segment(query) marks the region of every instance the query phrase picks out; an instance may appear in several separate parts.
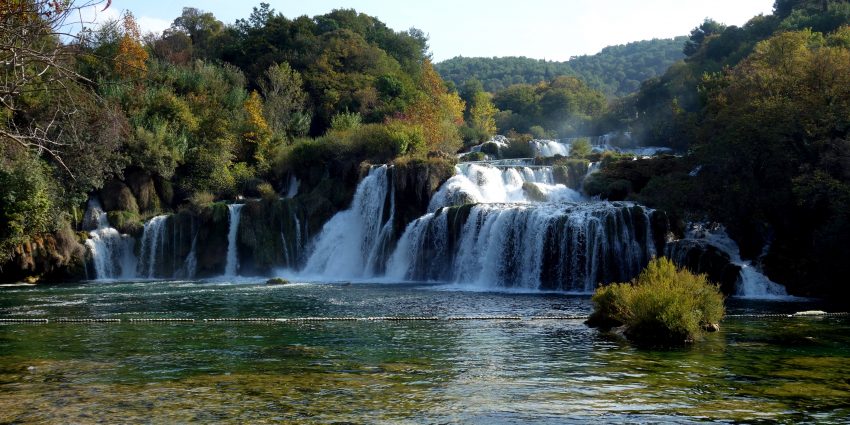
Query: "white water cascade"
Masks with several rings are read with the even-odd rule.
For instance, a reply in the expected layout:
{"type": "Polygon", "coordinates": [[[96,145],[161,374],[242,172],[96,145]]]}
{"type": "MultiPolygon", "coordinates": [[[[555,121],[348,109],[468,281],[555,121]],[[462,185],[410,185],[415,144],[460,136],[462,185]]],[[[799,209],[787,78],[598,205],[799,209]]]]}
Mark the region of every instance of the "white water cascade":
{"type": "Polygon", "coordinates": [[[553,157],[557,155],[565,156],[566,157],[570,155],[571,147],[571,143],[564,143],[554,140],[533,140],[529,142],[535,157],[539,156],[542,157],[553,157]]]}
{"type": "Polygon", "coordinates": [[[719,225],[709,226],[702,223],[692,223],[686,232],[685,239],[700,240],[719,249],[729,255],[731,263],[740,266],[741,270],[736,287],[736,296],[744,298],[763,299],[780,299],[789,297],[785,287],[772,281],[766,276],[750,261],[746,261],[741,258],[738,245],[728,235],[724,227],[719,225]]]}
{"type": "Polygon", "coordinates": [[[241,214],[241,210],[244,205],[242,204],[233,204],[228,205],[229,213],[228,247],[227,252],[224,276],[227,277],[233,277],[237,276],[239,266],[237,240],[238,231],[241,214]]]}
{"type": "Polygon", "coordinates": [[[372,168],[367,177],[362,180],[358,186],[350,209],[340,212],[324,225],[314,244],[312,251],[303,270],[305,276],[318,277],[325,279],[346,279],[372,277],[381,272],[380,265],[391,242],[393,223],[395,214],[394,195],[390,187],[390,167],[385,165],[372,168]]]}
{"type": "Polygon", "coordinates": [[[505,167],[479,163],[467,163],[456,166],[456,175],[450,178],[434,195],[429,203],[428,212],[432,213],[444,207],[469,203],[526,203],[546,201],[551,202],[579,202],[585,200],[580,193],[561,184],[555,184],[552,167],[512,166],[505,167]],[[536,193],[528,193],[530,188],[536,193]],[[537,199],[540,195],[546,199],[537,199]]]}
{"type": "Polygon", "coordinates": [[[95,219],[97,228],[89,232],[89,238],[85,243],[92,256],[96,280],[131,279],[135,277],[136,267],[136,259],[132,252],[135,242],[133,238],[127,235],[122,235],[115,229],[109,226],[106,213],[96,199],[91,199],[89,203],[86,215],[95,219]]]}
{"type": "Polygon", "coordinates": [[[157,259],[161,259],[164,255],[164,249],[166,225],[169,216],[165,215],[161,215],[153,218],[145,224],[141,242],[140,257],[138,275],[143,278],[152,279],[156,277],[157,271],[157,259]]]}
{"type": "Polygon", "coordinates": [[[553,290],[585,293],[593,291],[597,283],[628,280],[635,276],[656,253],[650,224],[652,211],[631,203],[596,202],[577,204],[482,204],[440,209],[435,213],[430,213],[413,222],[408,226],[388,264],[387,277],[398,280],[453,282],[472,285],[479,288],[509,288],[525,290],[553,290]]]}

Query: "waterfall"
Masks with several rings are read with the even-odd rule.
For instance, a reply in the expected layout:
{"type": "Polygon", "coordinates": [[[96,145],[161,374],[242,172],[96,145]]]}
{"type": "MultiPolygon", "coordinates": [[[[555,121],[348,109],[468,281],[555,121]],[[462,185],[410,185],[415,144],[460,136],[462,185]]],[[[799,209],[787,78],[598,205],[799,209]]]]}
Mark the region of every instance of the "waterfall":
{"type": "Polygon", "coordinates": [[[720,225],[707,225],[703,223],[690,223],[685,235],[686,240],[702,241],[717,248],[727,254],[732,264],[739,266],[741,270],[735,290],[735,296],[745,298],[766,299],[789,298],[785,287],[772,281],[760,271],[758,267],[750,261],[746,261],[741,258],[738,245],[728,235],[724,227],[720,225]]]}
{"type": "Polygon", "coordinates": [[[324,225],[316,240],[303,272],[309,276],[319,276],[323,278],[344,279],[370,277],[380,272],[387,247],[391,242],[394,213],[394,199],[390,189],[390,168],[385,165],[372,168],[367,177],[362,180],[358,186],[350,209],[340,212],[324,225]]]}
{"type": "Polygon", "coordinates": [[[141,277],[151,279],[155,278],[161,273],[157,266],[158,259],[162,259],[165,253],[166,231],[166,226],[169,216],[165,215],[161,215],[153,218],[144,224],[144,229],[141,241],[140,257],[138,275],[141,277]]]}
{"type": "Polygon", "coordinates": [[[244,204],[233,204],[228,205],[229,213],[228,245],[227,252],[224,277],[234,277],[237,275],[239,266],[237,240],[239,223],[241,215],[241,210],[244,204]]]}
{"type": "Polygon", "coordinates": [[[287,187],[287,193],[285,198],[289,199],[293,198],[298,195],[299,187],[301,182],[296,178],[294,174],[291,174],[287,187]]]}
{"type": "Polygon", "coordinates": [[[190,251],[185,260],[183,265],[182,272],[183,277],[190,279],[194,278],[196,274],[197,270],[197,243],[198,237],[196,233],[192,240],[190,251]]]}
{"type": "Polygon", "coordinates": [[[511,288],[526,290],[553,290],[585,293],[593,291],[597,284],[629,280],[639,273],[656,253],[650,223],[651,210],[629,203],[596,202],[579,204],[481,204],[441,209],[417,219],[408,226],[388,263],[386,276],[396,280],[437,281],[471,284],[484,289],[511,288]]]}
{"type": "Polygon", "coordinates": [[[461,164],[456,167],[456,175],[449,179],[435,194],[429,204],[428,211],[434,212],[443,207],[468,203],[525,203],[545,201],[556,202],[577,202],[583,200],[581,194],[563,185],[555,184],[552,167],[539,167],[519,166],[499,167],[487,164],[461,164]]]}
{"type": "Polygon", "coordinates": [[[566,157],[570,155],[571,145],[570,143],[564,143],[554,140],[533,140],[529,142],[535,157],[553,157],[557,155],[565,156],[566,157]]]}
{"type": "Polygon", "coordinates": [[[133,249],[135,242],[133,238],[127,235],[122,235],[115,229],[109,226],[106,212],[103,211],[101,206],[96,199],[90,199],[85,216],[93,218],[95,229],[89,232],[89,239],[84,243],[91,253],[96,280],[131,279],[135,278],[136,260],[133,254],[133,249]]]}

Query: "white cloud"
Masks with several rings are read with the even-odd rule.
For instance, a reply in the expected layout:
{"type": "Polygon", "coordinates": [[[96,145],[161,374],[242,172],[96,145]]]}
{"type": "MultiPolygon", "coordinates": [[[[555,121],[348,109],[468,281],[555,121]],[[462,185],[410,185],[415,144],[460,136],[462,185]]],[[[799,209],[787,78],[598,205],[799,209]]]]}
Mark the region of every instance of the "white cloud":
{"type": "Polygon", "coordinates": [[[102,5],[95,5],[82,8],[79,11],[79,15],[70,17],[73,23],[81,24],[84,26],[92,28],[96,28],[109,21],[115,20],[119,19],[121,11],[114,7],[110,7],[104,10],[102,5]]]}
{"type": "Polygon", "coordinates": [[[154,33],[158,35],[171,26],[171,22],[167,20],[163,19],[146,16],[142,16],[137,18],[137,22],[143,34],[150,32],[154,33]]]}

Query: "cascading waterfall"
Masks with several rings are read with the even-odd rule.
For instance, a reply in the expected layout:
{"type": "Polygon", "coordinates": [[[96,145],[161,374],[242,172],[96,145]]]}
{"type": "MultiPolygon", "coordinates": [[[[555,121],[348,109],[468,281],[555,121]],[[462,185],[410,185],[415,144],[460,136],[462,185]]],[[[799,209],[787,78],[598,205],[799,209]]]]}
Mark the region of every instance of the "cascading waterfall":
{"type": "Polygon", "coordinates": [[[197,242],[198,238],[197,234],[193,237],[189,253],[184,262],[182,270],[183,277],[190,279],[195,278],[197,271],[197,242]]]}
{"type": "Polygon", "coordinates": [[[571,143],[564,143],[554,140],[533,140],[529,142],[535,157],[553,157],[557,155],[565,156],[566,157],[570,155],[571,143]]]}
{"type": "Polygon", "coordinates": [[[163,258],[164,254],[166,238],[166,226],[169,216],[165,215],[161,215],[153,218],[145,224],[141,243],[138,276],[144,278],[152,279],[156,277],[158,272],[157,265],[157,260],[163,258]]]}
{"type": "Polygon", "coordinates": [[[95,222],[96,228],[89,232],[89,238],[85,243],[91,254],[93,262],[96,280],[131,279],[135,277],[136,265],[136,259],[132,252],[135,242],[133,238],[127,235],[122,235],[115,229],[109,226],[107,215],[96,199],[91,199],[88,206],[86,216],[94,219],[85,220],[95,222]]]}
{"type": "Polygon", "coordinates": [[[375,166],[358,186],[350,209],[338,213],[325,225],[315,241],[313,249],[303,270],[304,275],[333,279],[345,279],[371,277],[382,272],[382,265],[392,238],[392,230],[395,211],[394,200],[390,182],[390,166],[375,166]]]}
{"type": "Polygon", "coordinates": [[[293,198],[298,195],[299,188],[300,182],[293,173],[290,177],[287,187],[287,192],[285,198],[289,199],[293,198]]]}
{"type": "Polygon", "coordinates": [[[736,287],[735,296],[746,298],[765,299],[789,298],[785,287],[772,281],[766,276],[750,261],[746,261],[741,258],[738,245],[729,236],[723,226],[717,225],[707,225],[703,223],[691,223],[686,231],[685,238],[706,243],[719,249],[728,255],[731,263],[739,266],[741,270],[736,287]]]}
{"type": "Polygon", "coordinates": [[[426,215],[410,224],[401,238],[387,266],[387,276],[395,280],[438,281],[473,284],[481,288],[511,288],[527,290],[551,290],[575,292],[591,292],[596,284],[628,280],[635,276],[656,253],[650,223],[651,211],[635,204],[598,202],[579,204],[484,204],[445,208],[426,215]]]}
{"type": "Polygon", "coordinates": [[[434,212],[443,207],[468,203],[524,203],[544,201],[557,202],[578,202],[584,200],[581,194],[563,185],[555,184],[552,167],[511,166],[505,167],[486,164],[461,164],[455,167],[457,174],[448,180],[434,195],[429,203],[428,212],[434,212]],[[546,199],[534,199],[541,195],[546,199]],[[535,193],[528,193],[530,188],[535,193]]]}
{"type": "Polygon", "coordinates": [[[227,252],[224,277],[234,277],[237,275],[239,266],[237,240],[239,223],[241,216],[241,210],[244,204],[233,204],[228,205],[229,213],[228,245],[227,252]]]}

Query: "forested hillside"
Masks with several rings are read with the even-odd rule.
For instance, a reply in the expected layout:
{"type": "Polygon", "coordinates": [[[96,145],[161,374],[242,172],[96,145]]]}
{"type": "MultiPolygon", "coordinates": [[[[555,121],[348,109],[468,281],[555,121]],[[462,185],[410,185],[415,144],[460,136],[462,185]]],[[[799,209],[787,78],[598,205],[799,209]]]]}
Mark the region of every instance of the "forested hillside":
{"type": "MultiPolygon", "coordinates": [[[[347,204],[361,161],[386,162],[401,156],[423,159],[430,152],[455,153],[462,145],[458,129],[464,124],[464,102],[447,88],[428,60],[426,38],[416,30],[396,32],[375,18],[349,10],[337,10],[324,15],[290,19],[262,4],[247,18],[227,26],[210,13],[187,7],[165,33],[142,38],[134,17],[126,11],[121,20],[83,31],[79,36],[60,38],[67,22],[77,18],[81,2],[19,1],[0,8],[0,61],[6,69],[0,92],[0,250],[7,259],[13,248],[35,236],[60,232],[66,241],[74,238],[71,229],[79,229],[86,200],[99,195],[113,225],[123,230],[138,228],[143,220],[163,212],[204,205],[245,195],[275,197],[285,189],[289,178],[296,175],[311,187],[325,185],[309,205],[319,217],[347,204]]],[[[495,131],[485,118],[480,124],[490,133],[495,131]]],[[[485,107],[489,98],[478,101],[485,107]]]]}
{"type": "Polygon", "coordinates": [[[602,91],[609,96],[621,96],[637,91],[642,81],[663,74],[669,66],[685,57],[682,52],[687,36],[670,39],[658,39],[634,42],[627,44],[607,47],[597,54],[574,57],[566,62],[547,61],[523,57],[479,58],[456,57],[436,64],[436,68],[443,78],[459,86],[469,79],[476,79],[482,82],[485,90],[493,94],[515,84],[533,84],[554,79],[559,76],[570,76],[579,78],[587,83],[591,88],[602,91]]]}
{"type": "Polygon", "coordinates": [[[589,185],[605,196],[615,193],[614,187],[627,187],[630,197],[664,209],[676,216],[699,220],[709,218],[727,224],[748,258],[760,258],[772,278],[794,288],[829,288],[846,293],[848,288],[839,284],[850,272],[846,259],[850,256],[850,100],[850,1],[776,0],[774,14],[755,17],[742,27],[726,26],[709,19],[692,31],[686,49],[687,59],[671,67],[663,76],[645,82],[638,93],[617,102],[603,121],[610,129],[630,129],[637,139],[648,145],[673,146],[690,154],[680,159],[680,168],[650,160],[642,164],[621,164],[603,172],[589,185]]]}

